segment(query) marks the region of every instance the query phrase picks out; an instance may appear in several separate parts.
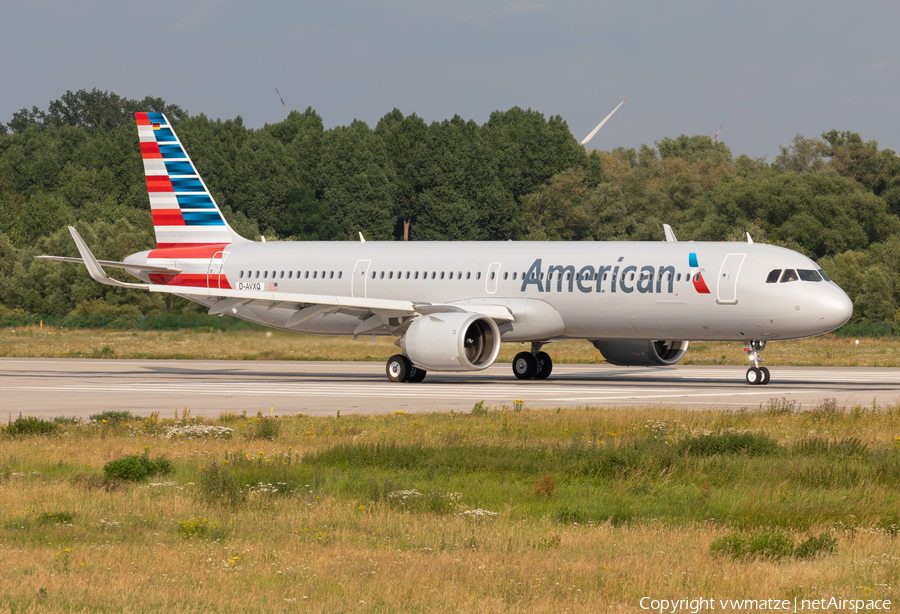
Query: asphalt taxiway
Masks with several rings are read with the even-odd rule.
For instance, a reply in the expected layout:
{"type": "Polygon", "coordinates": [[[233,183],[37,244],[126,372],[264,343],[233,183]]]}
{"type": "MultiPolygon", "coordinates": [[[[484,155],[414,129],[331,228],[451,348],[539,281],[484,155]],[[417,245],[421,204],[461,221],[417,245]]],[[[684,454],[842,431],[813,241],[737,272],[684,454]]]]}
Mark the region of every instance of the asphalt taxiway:
{"type": "Polygon", "coordinates": [[[782,397],[805,408],[813,408],[824,399],[835,399],[838,405],[896,404],[900,399],[900,368],[770,367],[773,381],[767,386],[749,386],[744,379],[746,367],[722,366],[680,366],[655,368],[619,367],[608,365],[555,365],[551,379],[540,381],[516,381],[508,364],[497,364],[483,372],[451,373],[429,373],[424,383],[399,385],[386,380],[384,363],[341,362],[40,359],[1,358],[0,363],[0,412],[7,415],[64,416],[87,416],[107,410],[127,410],[143,416],[158,410],[164,416],[189,407],[194,415],[216,416],[223,411],[324,415],[367,413],[469,410],[480,400],[489,406],[512,405],[516,399],[533,408],[580,407],[630,407],[654,405],[722,409],[755,408],[782,397]]]}

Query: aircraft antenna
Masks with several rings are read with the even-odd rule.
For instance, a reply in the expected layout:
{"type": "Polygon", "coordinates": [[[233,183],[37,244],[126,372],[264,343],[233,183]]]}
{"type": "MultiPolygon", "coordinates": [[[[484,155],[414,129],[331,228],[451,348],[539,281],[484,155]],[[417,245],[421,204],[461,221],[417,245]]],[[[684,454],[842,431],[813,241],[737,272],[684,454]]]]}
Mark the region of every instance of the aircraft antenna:
{"type": "Polygon", "coordinates": [[[581,143],[583,145],[587,144],[595,135],[600,129],[624,103],[627,99],[627,96],[623,101],[618,104],[609,115],[604,118],[597,126],[581,143]]]}

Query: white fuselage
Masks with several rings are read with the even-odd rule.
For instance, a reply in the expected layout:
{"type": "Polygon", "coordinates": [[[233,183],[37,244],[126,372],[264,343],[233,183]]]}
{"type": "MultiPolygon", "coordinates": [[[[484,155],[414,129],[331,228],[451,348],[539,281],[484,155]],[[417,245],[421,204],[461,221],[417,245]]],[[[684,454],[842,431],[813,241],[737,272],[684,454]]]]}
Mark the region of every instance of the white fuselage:
{"type": "MultiPolygon", "coordinates": [[[[731,341],[789,339],[825,333],[846,323],[853,311],[848,296],[833,281],[766,281],[774,269],[818,271],[819,267],[807,257],[784,248],[752,243],[630,242],[277,242],[236,244],[226,247],[213,260],[148,258],[150,251],[132,255],[125,261],[174,267],[241,290],[409,300],[417,304],[502,305],[509,309],[515,320],[500,327],[503,341],[534,341],[564,338],[590,339],[705,340],[731,341]]],[[[343,310],[293,325],[289,330],[319,334],[354,334],[363,316],[343,310]]],[[[251,302],[235,311],[236,317],[283,329],[297,306],[256,307],[251,302]]],[[[211,307],[214,300],[187,297],[211,307]]],[[[391,335],[389,326],[372,332],[391,335]]],[[[133,273],[148,281],[148,273],[133,273]]]]}

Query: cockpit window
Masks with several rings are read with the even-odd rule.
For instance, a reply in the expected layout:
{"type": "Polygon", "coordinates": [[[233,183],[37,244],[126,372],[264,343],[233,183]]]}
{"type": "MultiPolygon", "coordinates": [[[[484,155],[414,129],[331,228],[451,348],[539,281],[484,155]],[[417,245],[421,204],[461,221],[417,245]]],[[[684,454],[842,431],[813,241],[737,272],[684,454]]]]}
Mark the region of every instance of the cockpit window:
{"type": "Polygon", "coordinates": [[[826,281],[832,281],[822,269],[819,269],[818,272],[822,278],[826,281]]]}
{"type": "Polygon", "coordinates": [[[792,269],[786,269],[783,274],[781,279],[781,283],[797,281],[798,277],[796,271],[792,269]]]}
{"type": "Polygon", "coordinates": [[[769,273],[765,283],[777,283],[780,275],[783,269],[775,269],[769,273]]]}
{"type": "Polygon", "coordinates": [[[822,279],[818,272],[814,270],[808,270],[798,269],[799,278],[803,281],[810,281],[817,282],[822,281],[822,279]]]}

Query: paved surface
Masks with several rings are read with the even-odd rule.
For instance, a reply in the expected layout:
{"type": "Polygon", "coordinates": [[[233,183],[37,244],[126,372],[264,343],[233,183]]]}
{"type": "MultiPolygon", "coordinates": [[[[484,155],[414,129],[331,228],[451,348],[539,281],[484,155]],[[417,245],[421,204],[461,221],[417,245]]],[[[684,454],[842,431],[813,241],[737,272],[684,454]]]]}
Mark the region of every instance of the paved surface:
{"type": "Polygon", "coordinates": [[[900,402],[900,368],[872,368],[772,367],[772,382],[767,386],[749,386],[744,382],[745,367],[680,366],[663,368],[624,368],[605,365],[555,365],[550,380],[518,382],[512,375],[510,364],[498,364],[481,373],[429,374],[421,384],[393,384],[387,381],[382,363],[150,360],[0,359],[0,420],[6,421],[8,413],[42,416],[77,415],[85,417],[102,411],[126,409],[143,416],[158,410],[164,417],[186,407],[195,415],[216,416],[222,410],[273,411],[281,415],[299,413],[318,415],[404,411],[470,410],[475,402],[512,405],[513,400],[522,399],[528,407],[641,406],[661,404],[694,408],[707,407],[726,409],[756,407],[781,396],[810,408],[826,398],[834,398],[842,405],[900,402]]]}

